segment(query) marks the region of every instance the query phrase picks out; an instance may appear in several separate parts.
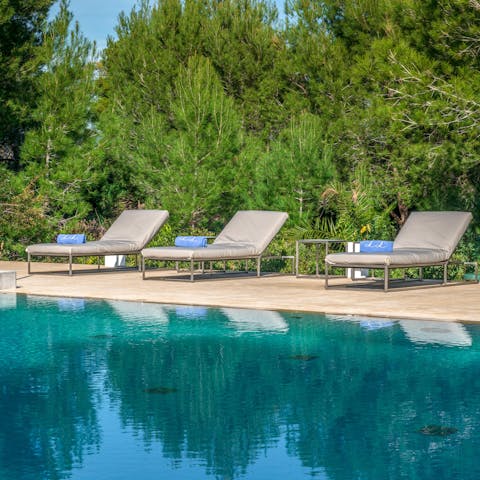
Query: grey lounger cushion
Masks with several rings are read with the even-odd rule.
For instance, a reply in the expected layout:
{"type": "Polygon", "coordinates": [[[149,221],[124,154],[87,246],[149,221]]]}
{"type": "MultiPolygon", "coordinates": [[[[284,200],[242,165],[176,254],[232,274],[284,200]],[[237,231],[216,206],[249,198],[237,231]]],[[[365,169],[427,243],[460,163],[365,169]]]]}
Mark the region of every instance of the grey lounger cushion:
{"type": "Polygon", "coordinates": [[[462,236],[465,232],[472,218],[472,214],[468,212],[412,212],[395,239],[392,252],[388,253],[331,253],[325,259],[326,263],[332,266],[351,267],[359,267],[366,266],[373,267],[396,266],[400,267],[409,266],[435,265],[449,260],[462,236]]]}
{"type": "Polygon", "coordinates": [[[53,243],[48,243],[31,245],[27,247],[26,251],[32,255],[59,256],[81,256],[96,255],[101,256],[113,254],[122,254],[137,253],[141,251],[148,243],[168,219],[169,213],[164,210],[125,210],[115,221],[100,240],[96,241],[87,242],[83,244],[69,245],[53,243]]]}
{"type": "Polygon", "coordinates": [[[153,247],[142,250],[142,255],[146,258],[162,260],[176,260],[180,261],[195,260],[202,261],[207,260],[242,259],[260,256],[265,250],[288,218],[288,214],[284,212],[258,211],[238,211],[217,237],[214,242],[206,247],[192,248],[170,247],[153,247]]]}
{"type": "Polygon", "coordinates": [[[389,266],[399,266],[418,265],[436,263],[440,263],[448,259],[445,252],[441,250],[413,249],[399,249],[389,253],[332,253],[325,258],[329,265],[336,266],[354,266],[358,267],[389,266]]]}
{"type": "Polygon", "coordinates": [[[222,244],[235,244],[252,245],[255,249],[255,254],[260,255],[268,246],[288,218],[288,214],[284,212],[266,211],[238,211],[215,239],[213,245],[222,244]]]}
{"type": "Polygon", "coordinates": [[[255,249],[253,245],[229,244],[212,244],[205,247],[192,248],[174,247],[153,247],[142,250],[142,254],[145,258],[180,261],[191,259],[201,261],[223,259],[241,259],[248,257],[255,256],[255,249]]]}

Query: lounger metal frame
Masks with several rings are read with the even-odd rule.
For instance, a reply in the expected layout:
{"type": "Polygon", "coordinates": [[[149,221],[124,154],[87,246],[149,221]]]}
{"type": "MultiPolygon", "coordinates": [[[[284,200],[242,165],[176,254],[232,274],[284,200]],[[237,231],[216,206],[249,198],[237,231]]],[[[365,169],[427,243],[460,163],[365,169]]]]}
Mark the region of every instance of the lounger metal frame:
{"type": "Polygon", "coordinates": [[[32,257],[63,257],[68,258],[68,275],[71,276],[73,275],[72,262],[73,258],[85,257],[97,257],[97,263],[98,271],[100,268],[100,259],[107,256],[120,255],[135,255],[136,259],[136,264],[140,272],[141,267],[141,263],[139,259],[141,255],[141,250],[136,251],[108,253],[103,254],[105,255],[91,254],[91,255],[83,253],[81,254],[77,254],[70,252],[67,254],[62,254],[56,253],[55,255],[41,254],[33,254],[33,255],[29,252],[27,252],[27,273],[32,275],[31,266],[31,261],[32,257]]]}
{"type": "MultiPolygon", "coordinates": [[[[251,260],[256,260],[256,276],[261,277],[261,260],[268,260],[281,259],[283,260],[288,259],[292,260],[292,274],[295,274],[295,256],[289,256],[259,255],[257,256],[251,256],[239,258],[208,258],[199,260],[193,259],[177,260],[179,259],[157,259],[153,257],[146,257],[149,259],[159,261],[176,261],[176,270],[179,271],[178,266],[179,262],[189,262],[189,274],[190,276],[189,281],[193,283],[195,274],[195,263],[200,264],[200,273],[205,274],[205,262],[224,262],[224,267],[223,272],[226,273],[226,261],[246,261],[245,272],[249,274],[248,261],[251,260]]],[[[146,258],[142,255],[141,262],[142,279],[146,280],[146,271],[145,262],[146,258]]],[[[212,273],[212,267],[208,270],[212,273]]]]}
{"type": "Polygon", "coordinates": [[[384,271],[384,291],[387,292],[389,288],[389,274],[390,270],[397,269],[419,268],[419,280],[423,282],[423,267],[439,267],[443,266],[443,278],[442,285],[446,285],[448,282],[448,264],[454,264],[473,265],[475,273],[474,276],[476,283],[478,283],[478,262],[464,262],[447,260],[442,262],[406,265],[404,266],[372,264],[368,265],[363,264],[361,265],[356,265],[350,264],[348,265],[330,264],[325,260],[325,282],[324,287],[328,290],[328,279],[329,277],[328,272],[329,268],[352,268],[375,269],[384,271]]]}

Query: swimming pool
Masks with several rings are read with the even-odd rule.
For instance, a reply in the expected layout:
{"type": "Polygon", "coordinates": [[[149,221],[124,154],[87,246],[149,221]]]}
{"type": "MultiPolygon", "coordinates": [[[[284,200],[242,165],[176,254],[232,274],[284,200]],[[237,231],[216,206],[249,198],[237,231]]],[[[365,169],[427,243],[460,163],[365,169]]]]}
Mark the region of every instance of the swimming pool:
{"type": "Polygon", "coordinates": [[[276,312],[9,295],[0,295],[0,476],[1,480],[78,479],[275,479],[479,479],[480,465],[477,459],[480,444],[480,331],[479,326],[428,322],[381,320],[276,312]]]}

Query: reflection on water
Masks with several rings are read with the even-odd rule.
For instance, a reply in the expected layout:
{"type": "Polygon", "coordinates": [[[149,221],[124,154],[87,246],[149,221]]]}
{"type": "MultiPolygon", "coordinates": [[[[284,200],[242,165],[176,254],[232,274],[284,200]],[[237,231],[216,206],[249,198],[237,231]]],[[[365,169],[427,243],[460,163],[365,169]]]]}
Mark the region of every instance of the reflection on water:
{"type": "Polygon", "coordinates": [[[472,339],[464,326],[460,323],[448,322],[421,321],[411,320],[404,320],[399,322],[402,328],[405,332],[407,336],[412,342],[422,344],[426,343],[450,346],[472,346],[472,339]]]}
{"type": "Polygon", "coordinates": [[[66,297],[64,298],[58,298],[57,303],[59,310],[64,311],[77,311],[84,310],[85,306],[85,300],[82,298],[70,298],[66,297]]]}
{"type": "Polygon", "coordinates": [[[16,294],[10,294],[0,293],[0,310],[4,310],[9,309],[16,308],[16,294]]]}
{"type": "Polygon", "coordinates": [[[253,332],[257,331],[284,332],[288,331],[288,325],[279,312],[247,309],[224,308],[220,311],[232,322],[232,326],[240,332],[253,332]]]}
{"type": "Polygon", "coordinates": [[[74,479],[232,479],[309,478],[332,479],[478,479],[480,470],[476,457],[480,443],[479,327],[469,325],[349,318],[326,319],[322,316],[245,310],[196,308],[122,302],[84,302],[83,308],[69,308],[55,300],[18,297],[17,308],[0,309],[0,476],[1,480],[74,479]]]}
{"type": "Polygon", "coordinates": [[[373,330],[391,327],[397,322],[393,320],[385,318],[378,318],[361,316],[345,315],[326,315],[326,319],[333,321],[343,321],[359,323],[364,329],[369,330],[373,330]]]}
{"type": "Polygon", "coordinates": [[[131,322],[164,323],[168,323],[168,315],[162,305],[153,303],[135,302],[129,301],[109,300],[107,302],[118,315],[127,322],[131,322]]]}
{"type": "Polygon", "coordinates": [[[206,307],[194,306],[179,306],[175,308],[175,313],[176,317],[185,318],[201,319],[206,317],[208,313],[208,309],[206,307]]]}

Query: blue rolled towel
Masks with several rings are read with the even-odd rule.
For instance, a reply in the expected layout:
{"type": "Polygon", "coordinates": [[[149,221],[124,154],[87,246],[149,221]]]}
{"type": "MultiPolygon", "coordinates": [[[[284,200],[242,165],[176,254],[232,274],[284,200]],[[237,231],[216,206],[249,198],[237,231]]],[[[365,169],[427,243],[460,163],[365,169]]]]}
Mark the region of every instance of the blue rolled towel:
{"type": "Polygon", "coordinates": [[[393,251],[393,241],[377,240],[368,240],[364,241],[360,241],[360,252],[369,253],[387,253],[393,251]]]}
{"type": "Polygon", "coordinates": [[[203,236],[178,236],[175,240],[175,246],[178,247],[191,247],[189,248],[206,247],[207,245],[207,238],[203,236]]]}
{"type": "Polygon", "coordinates": [[[60,244],[82,244],[86,242],[86,238],[85,234],[59,234],[57,237],[57,243],[60,244]]]}

